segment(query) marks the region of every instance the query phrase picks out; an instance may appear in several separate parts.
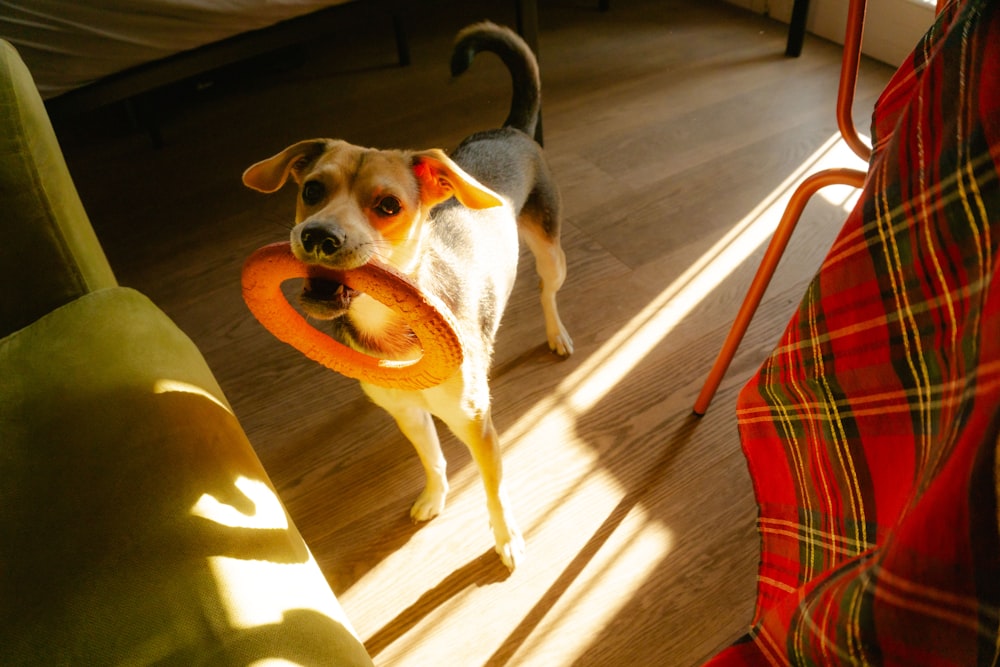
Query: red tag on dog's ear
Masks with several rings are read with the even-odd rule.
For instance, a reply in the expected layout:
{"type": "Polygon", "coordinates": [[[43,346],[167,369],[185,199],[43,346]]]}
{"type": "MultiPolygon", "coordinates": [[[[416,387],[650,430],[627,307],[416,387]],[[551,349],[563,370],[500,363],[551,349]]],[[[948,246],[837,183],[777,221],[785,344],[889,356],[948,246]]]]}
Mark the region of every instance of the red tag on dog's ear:
{"type": "Polygon", "coordinates": [[[418,179],[423,182],[429,179],[433,176],[433,171],[427,161],[422,160],[415,161],[413,166],[414,172],[418,179]]]}
{"type": "Polygon", "coordinates": [[[426,205],[432,206],[448,199],[453,193],[453,188],[447,178],[428,160],[418,159],[414,162],[413,169],[414,173],[420,184],[421,198],[426,205]]]}
{"type": "Polygon", "coordinates": [[[453,195],[465,206],[472,209],[482,209],[503,205],[500,197],[463,170],[438,149],[431,149],[413,157],[413,171],[421,185],[421,198],[426,205],[433,206],[447,199],[453,195]]]}

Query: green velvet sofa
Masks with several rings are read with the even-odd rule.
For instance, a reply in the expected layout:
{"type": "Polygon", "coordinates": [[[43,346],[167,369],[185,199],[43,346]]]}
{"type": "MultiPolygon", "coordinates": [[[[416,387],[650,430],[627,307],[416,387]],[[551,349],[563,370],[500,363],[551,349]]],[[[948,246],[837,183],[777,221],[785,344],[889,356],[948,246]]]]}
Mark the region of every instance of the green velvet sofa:
{"type": "Polygon", "coordinates": [[[0,665],[73,665],[372,665],[371,661],[280,500],[205,361],[190,339],[141,293],[118,285],[77,195],[44,107],[30,76],[14,49],[0,40],[0,665]]]}

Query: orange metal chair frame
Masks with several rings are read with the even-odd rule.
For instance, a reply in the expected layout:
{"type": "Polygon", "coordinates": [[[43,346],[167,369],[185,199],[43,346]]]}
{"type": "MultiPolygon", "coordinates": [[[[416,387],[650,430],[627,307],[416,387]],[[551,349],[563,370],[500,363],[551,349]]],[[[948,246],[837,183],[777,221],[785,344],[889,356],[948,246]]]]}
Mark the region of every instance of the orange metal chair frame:
{"type": "MultiPolygon", "coordinates": [[[[793,231],[809,199],[821,188],[835,184],[842,184],[862,188],[867,172],[843,168],[835,168],[818,172],[805,179],[794,192],[754,277],[729,333],[694,405],[693,412],[698,416],[704,415],[728,368],[774,273],[793,231]]],[[[850,0],[848,12],[836,110],[838,127],[845,142],[863,161],[869,161],[872,150],[858,135],[853,119],[853,105],[860,59],[867,0],[850,0]]],[[[949,0],[936,0],[936,14],[940,14],[949,0]]]]}
{"type": "MultiPolygon", "coordinates": [[[[862,188],[867,172],[844,168],[835,168],[821,171],[809,176],[796,188],[773,236],[726,339],[694,405],[693,412],[697,415],[704,415],[728,368],[775,271],[790,238],[810,198],[819,190],[829,185],[842,184],[862,188]]],[[[854,124],[852,112],[858,73],[867,0],[850,0],[836,107],[838,127],[845,142],[862,160],[869,161],[871,150],[859,136],[854,124]]]]}

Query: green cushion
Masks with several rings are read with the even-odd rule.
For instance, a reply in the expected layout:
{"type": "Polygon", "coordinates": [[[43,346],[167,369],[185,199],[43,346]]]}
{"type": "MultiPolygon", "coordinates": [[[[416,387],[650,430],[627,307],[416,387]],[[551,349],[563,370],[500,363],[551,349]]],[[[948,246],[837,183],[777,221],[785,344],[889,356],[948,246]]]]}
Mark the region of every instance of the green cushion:
{"type": "Polygon", "coordinates": [[[131,289],[115,287],[86,294],[0,341],[0,665],[247,664],[268,656],[301,664],[372,665],[319,569],[278,500],[259,461],[194,343],[145,297],[131,289]]]}
{"type": "Polygon", "coordinates": [[[116,285],[115,279],[80,201],[39,94],[26,68],[13,47],[0,39],[0,240],[0,337],[13,332],[51,310],[88,291],[116,285]]]}

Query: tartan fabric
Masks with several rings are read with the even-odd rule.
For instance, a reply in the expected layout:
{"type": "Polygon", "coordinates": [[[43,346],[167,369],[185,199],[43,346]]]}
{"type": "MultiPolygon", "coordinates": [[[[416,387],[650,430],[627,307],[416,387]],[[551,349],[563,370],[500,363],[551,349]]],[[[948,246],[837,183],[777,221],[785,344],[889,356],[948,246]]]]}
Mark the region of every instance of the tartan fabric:
{"type": "Polygon", "coordinates": [[[874,152],[863,192],[772,354],[742,390],[736,406],[741,440],[755,488],[761,549],[756,609],[750,633],[710,661],[709,665],[1000,665],[1000,544],[997,501],[1000,436],[1000,283],[994,285],[1000,266],[1000,0],[971,0],[949,5],[881,95],[873,115],[874,152]]]}

